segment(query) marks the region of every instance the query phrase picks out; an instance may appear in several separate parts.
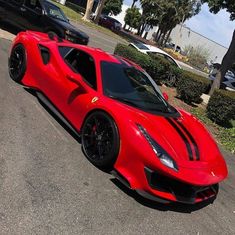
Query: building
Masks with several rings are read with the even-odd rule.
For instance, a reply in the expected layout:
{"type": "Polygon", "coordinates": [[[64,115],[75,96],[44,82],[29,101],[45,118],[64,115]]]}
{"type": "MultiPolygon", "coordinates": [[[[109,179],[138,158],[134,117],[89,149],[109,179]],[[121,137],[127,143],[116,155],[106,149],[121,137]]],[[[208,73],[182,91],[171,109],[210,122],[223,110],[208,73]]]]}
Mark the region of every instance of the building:
{"type": "MultiPolygon", "coordinates": [[[[194,47],[201,46],[206,49],[209,53],[209,58],[208,62],[221,63],[223,58],[226,53],[228,49],[228,48],[196,32],[189,28],[184,25],[183,25],[181,29],[180,25],[177,25],[172,31],[170,38],[171,38],[173,43],[181,47],[183,51],[185,47],[190,45],[190,46],[194,47]]],[[[124,19],[126,10],[130,7],[124,4],[123,4],[122,8],[122,12],[118,15],[113,17],[120,21],[124,26],[124,19]]],[[[153,33],[157,31],[157,27],[154,27],[153,29],[149,31],[147,38],[147,39],[151,40],[152,38],[153,33]]]]}
{"type": "MultiPolygon", "coordinates": [[[[173,30],[170,36],[170,39],[171,37],[173,43],[181,47],[183,51],[185,47],[190,46],[195,47],[200,46],[204,48],[209,52],[209,60],[208,62],[212,61],[217,63],[221,63],[223,58],[226,53],[228,49],[224,46],[192,30],[184,25],[183,26],[177,25],[173,30]]],[[[152,38],[152,34],[157,31],[157,27],[154,27],[149,33],[147,39],[151,39],[152,38]]]]}

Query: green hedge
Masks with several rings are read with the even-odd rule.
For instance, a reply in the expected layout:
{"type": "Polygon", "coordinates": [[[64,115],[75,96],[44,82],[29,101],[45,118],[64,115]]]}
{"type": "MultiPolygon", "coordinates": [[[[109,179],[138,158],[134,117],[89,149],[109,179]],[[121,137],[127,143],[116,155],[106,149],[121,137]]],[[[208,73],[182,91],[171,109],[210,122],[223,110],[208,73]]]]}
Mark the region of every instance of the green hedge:
{"type": "Polygon", "coordinates": [[[201,95],[207,91],[209,86],[210,86],[210,82],[208,79],[190,72],[186,71],[184,71],[181,76],[177,83],[177,94],[181,99],[187,103],[193,103],[191,102],[200,103],[201,101],[201,95]]]}
{"type": "Polygon", "coordinates": [[[165,83],[169,85],[175,85],[169,79],[173,77],[177,81],[178,79],[181,75],[181,70],[175,66],[171,65],[170,62],[165,59],[164,58],[155,56],[153,57],[142,53],[133,48],[123,44],[118,44],[115,49],[114,55],[115,54],[124,57],[134,62],[139,65],[158,83],[165,83]]]}
{"type": "Polygon", "coordinates": [[[231,120],[235,120],[235,92],[231,91],[221,90],[215,90],[209,101],[207,108],[207,116],[213,121],[221,125],[225,125],[231,120]]]}

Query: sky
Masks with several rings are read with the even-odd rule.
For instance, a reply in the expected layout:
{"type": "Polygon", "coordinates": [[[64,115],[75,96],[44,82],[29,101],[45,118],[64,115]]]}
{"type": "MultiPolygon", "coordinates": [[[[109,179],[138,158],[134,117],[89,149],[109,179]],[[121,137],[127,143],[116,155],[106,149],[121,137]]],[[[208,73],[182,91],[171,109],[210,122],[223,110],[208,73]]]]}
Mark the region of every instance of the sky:
{"type": "MultiPolygon", "coordinates": [[[[227,10],[221,10],[219,13],[215,14],[209,12],[209,8],[207,4],[203,4],[201,11],[198,15],[196,15],[184,23],[194,31],[199,33],[208,38],[226,47],[229,47],[232,37],[233,32],[235,28],[235,21],[230,21],[229,17],[230,15],[225,11],[227,10]]],[[[129,7],[132,3],[132,0],[124,0],[124,4],[129,5],[129,7]]]]}

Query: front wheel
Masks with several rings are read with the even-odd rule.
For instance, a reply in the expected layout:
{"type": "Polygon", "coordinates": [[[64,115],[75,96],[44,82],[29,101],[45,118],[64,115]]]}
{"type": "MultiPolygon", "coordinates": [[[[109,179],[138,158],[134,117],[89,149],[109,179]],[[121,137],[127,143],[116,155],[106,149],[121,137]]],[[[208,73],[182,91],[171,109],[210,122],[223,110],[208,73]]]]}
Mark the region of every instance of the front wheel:
{"type": "Polygon", "coordinates": [[[18,44],[12,49],[11,54],[9,60],[8,66],[10,77],[16,82],[21,82],[25,74],[26,70],[26,52],[24,47],[22,44],[18,44]]]}
{"type": "Polygon", "coordinates": [[[86,119],[82,128],[82,133],[81,138],[83,151],[90,162],[91,162],[96,166],[105,169],[112,168],[117,158],[119,152],[120,142],[119,134],[117,126],[113,119],[106,113],[101,111],[97,111],[90,114],[86,119]]]}

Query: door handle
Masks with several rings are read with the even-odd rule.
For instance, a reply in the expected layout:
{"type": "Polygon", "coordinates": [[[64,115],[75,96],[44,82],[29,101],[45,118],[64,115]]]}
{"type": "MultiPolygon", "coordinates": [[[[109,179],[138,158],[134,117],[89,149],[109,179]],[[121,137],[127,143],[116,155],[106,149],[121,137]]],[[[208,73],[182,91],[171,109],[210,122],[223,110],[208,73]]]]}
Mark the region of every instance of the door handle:
{"type": "Polygon", "coordinates": [[[21,7],[20,6],[20,11],[25,12],[27,10],[25,8],[21,7]]]}

